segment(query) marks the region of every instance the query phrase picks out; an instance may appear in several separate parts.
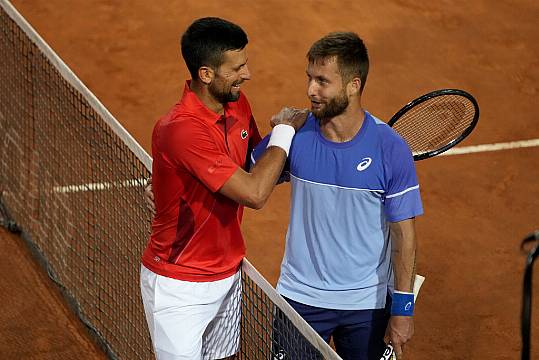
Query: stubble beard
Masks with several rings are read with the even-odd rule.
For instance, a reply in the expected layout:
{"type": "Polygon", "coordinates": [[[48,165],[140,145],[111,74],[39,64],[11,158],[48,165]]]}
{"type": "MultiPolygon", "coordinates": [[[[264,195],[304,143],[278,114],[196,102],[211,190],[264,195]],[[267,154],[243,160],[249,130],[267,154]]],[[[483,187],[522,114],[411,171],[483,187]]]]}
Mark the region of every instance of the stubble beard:
{"type": "Polygon", "coordinates": [[[218,87],[218,85],[214,82],[212,82],[209,87],[209,91],[212,96],[219,102],[224,105],[225,104],[229,102],[233,102],[238,101],[238,100],[240,96],[240,92],[234,93],[231,91],[232,87],[235,83],[231,85],[228,91],[224,91],[218,87]]]}
{"type": "Polygon", "coordinates": [[[346,109],[348,107],[349,103],[348,97],[343,90],[339,95],[329,100],[322,109],[316,110],[311,111],[314,116],[318,119],[324,122],[329,120],[332,118],[342,114],[346,109]]]}

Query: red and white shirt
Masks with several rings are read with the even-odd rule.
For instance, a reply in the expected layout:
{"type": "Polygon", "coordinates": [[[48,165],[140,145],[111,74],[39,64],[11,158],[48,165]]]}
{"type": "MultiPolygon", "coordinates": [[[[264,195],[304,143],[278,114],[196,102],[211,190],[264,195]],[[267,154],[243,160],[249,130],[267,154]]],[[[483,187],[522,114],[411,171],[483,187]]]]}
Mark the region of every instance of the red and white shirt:
{"type": "Polygon", "coordinates": [[[226,104],[223,115],[219,115],[206,107],[190,89],[187,81],[181,101],[156,123],[152,136],[152,153],[153,157],[152,178],[156,209],[156,214],[153,220],[151,237],[142,258],[143,265],[157,274],[181,280],[201,282],[219,280],[233,275],[237,270],[245,254],[245,245],[240,229],[243,206],[217,192],[239,167],[245,167],[248,151],[261,140],[247,98],[241,93],[238,101],[226,104]]]}

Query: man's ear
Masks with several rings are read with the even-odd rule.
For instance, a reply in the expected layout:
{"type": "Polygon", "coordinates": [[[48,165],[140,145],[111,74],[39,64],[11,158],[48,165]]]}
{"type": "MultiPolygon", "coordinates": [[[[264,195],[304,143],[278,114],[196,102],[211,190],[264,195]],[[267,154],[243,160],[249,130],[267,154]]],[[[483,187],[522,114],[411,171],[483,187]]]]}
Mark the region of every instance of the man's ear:
{"type": "Polygon", "coordinates": [[[353,96],[357,96],[361,94],[361,80],[359,77],[355,77],[347,84],[348,95],[353,96]]]}
{"type": "Polygon", "coordinates": [[[198,73],[199,78],[204,84],[209,85],[213,80],[215,76],[215,73],[213,69],[207,66],[203,66],[199,68],[198,73]]]}

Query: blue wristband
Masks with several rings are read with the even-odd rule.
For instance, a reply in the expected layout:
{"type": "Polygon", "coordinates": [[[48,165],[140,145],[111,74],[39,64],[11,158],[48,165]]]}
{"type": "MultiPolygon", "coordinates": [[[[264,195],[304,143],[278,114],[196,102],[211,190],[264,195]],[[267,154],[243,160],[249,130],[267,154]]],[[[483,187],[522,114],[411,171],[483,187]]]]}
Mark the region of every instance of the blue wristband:
{"type": "Polygon", "coordinates": [[[414,308],[414,294],[412,293],[403,292],[395,291],[392,298],[391,313],[392,316],[413,316],[414,308]]]}

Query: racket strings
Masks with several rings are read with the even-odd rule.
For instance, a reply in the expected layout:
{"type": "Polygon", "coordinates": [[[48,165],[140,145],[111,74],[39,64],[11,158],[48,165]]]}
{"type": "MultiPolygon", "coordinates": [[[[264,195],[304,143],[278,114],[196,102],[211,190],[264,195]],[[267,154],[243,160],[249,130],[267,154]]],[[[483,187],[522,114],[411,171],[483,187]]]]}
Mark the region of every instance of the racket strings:
{"type": "Polygon", "coordinates": [[[442,95],[430,99],[413,107],[400,117],[393,127],[405,140],[414,154],[421,154],[439,149],[451,143],[460,137],[469,127],[474,120],[476,110],[474,105],[468,98],[458,95],[442,95]]]}

